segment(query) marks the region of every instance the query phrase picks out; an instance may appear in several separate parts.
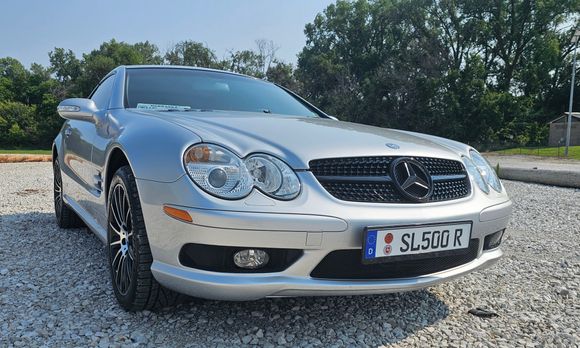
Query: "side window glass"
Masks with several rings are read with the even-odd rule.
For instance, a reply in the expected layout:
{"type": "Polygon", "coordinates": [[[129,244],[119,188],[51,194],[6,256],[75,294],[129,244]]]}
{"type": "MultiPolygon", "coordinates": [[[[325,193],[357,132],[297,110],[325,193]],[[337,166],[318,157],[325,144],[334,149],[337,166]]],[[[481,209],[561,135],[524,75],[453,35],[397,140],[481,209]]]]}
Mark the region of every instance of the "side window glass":
{"type": "Polygon", "coordinates": [[[98,109],[101,110],[108,109],[109,105],[109,101],[112,93],[114,83],[114,79],[115,75],[112,75],[102,82],[93,94],[91,98],[95,103],[98,109]]]}

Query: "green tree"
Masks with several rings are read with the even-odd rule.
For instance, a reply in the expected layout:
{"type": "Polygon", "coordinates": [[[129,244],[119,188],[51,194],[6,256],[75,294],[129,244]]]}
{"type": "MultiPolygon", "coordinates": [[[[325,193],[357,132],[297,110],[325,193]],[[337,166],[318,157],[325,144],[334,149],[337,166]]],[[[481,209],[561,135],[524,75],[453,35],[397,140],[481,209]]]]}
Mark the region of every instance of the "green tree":
{"type": "Polygon", "coordinates": [[[345,119],[371,124],[423,131],[478,144],[507,140],[523,134],[529,139],[538,139],[540,126],[549,116],[560,112],[554,105],[560,106],[566,79],[562,67],[569,65],[569,30],[564,34],[561,27],[577,18],[580,0],[501,0],[490,2],[467,0],[366,0],[348,1],[340,0],[330,5],[305,28],[307,42],[299,57],[296,75],[305,95],[330,113],[341,115],[345,119]]]}
{"type": "Polygon", "coordinates": [[[267,80],[283,86],[292,90],[296,91],[300,90],[299,89],[298,83],[294,75],[294,70],[292,65],[282,62],[274,61],[272,65],[267,69],[266,76],[267,80]]]}
{"type": "Polygon", "coordinates": [[[18,146],[26,144],[35,143],[38,139],[38,126],[35,117],[36,108],[33,106],[28,106],[19,102],[7,101],[9,102],[4,101],[0,103],[0,145],[9,146],[18,146]]]}
{"type": "Polygon", "coordinates": [[[28,140],[27,137],[26,133],[20,127],[17,123],[13,123],[11,127],[8,129],[6,137],[6,141],[10,144],[14,146],[20,146],[24,144],[28,140]]]}
{"type": "Polygon", "coordinates": [[[28,80],[28,72],[22,64],[16,59],[9,57],[0,58],[0,101],[4,100],[9,101],[18,101],[24,103],[28,103],[26,92],[28,80]]]}
{"type": "Polygon", "coordinates": [[[177,44],[165,54],[165,59],[169,64],[174,65],[193,66],[209,68],[216,68],[219,64],[214,51],[208,48],[203,43],[192,41],[182,41],[177,44]]]}
{"type": "Polygon", "coordinates": [[[56,111],[57,106],[62,99],[59,98],[53,94],[49,93],[45,93],[42,98],[41,102],[36,106],[36,122],[38,126],[38,139],[35,144],[36,145],[44,147],[50,147],[54,138],[62,126],[64,120],[60,117],[56,111]]]}
{"type": "Polygon", "coordinates": [[[55,48],[53,51],[49,52],[50,70],[56,77],[60,83],[66,86],[78,78],[81,72],[81,63],[70,49],[66,50],[63,48],[55,48]]]}
{"type": "Polygon", "coordinates": [[[139,42],[133,45],[134,49],[141,55],[141,59],[144,64],[151,64],[156,65],[163,64],[163,58],[160,54],[158,47],[148,41],[143,42],[139,42]]]}
{"type": "Polygon", "coordinates": [[[121,65],[159,64],[161,58],[157,53],[158,51],[156,47],[148,42],[142,43],[130,44],[112,39],[108,42],[102,43],[98,50],[94,50],[87,54],[84,54],[81,63],[81,73],[78,79],[78,88],[81,96],[88,96],[92,90],[108,72],[121,65]]]}
{"type": "Polygon", "coordinates": [[[264,64],[264,60],[263,56],[256,52],[251,50],[244,50],[240,51],[230,52],[228,59],[221,63],[230,71],[251,76],[259,78],[263,78],[265,75],[263,71],[264,64]]]}
{"type": "Polygon", "coordinates": [[[57,93],[60,88],[60,84],[56,80],[52,78],[50,69],[46,68],[39,64],[33,63],[28,74],[27,88],[25,92],[29,103],[35,105],[41,103],[44,94],[49,93],[57,93]]]}

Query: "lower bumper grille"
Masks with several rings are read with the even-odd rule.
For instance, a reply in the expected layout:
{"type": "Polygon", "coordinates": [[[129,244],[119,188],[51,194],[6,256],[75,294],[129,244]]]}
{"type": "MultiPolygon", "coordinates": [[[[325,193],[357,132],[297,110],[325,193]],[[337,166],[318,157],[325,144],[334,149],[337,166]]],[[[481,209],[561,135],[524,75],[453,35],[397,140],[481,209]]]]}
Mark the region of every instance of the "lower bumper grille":
{"type": "Polygon", "coordinates": [[[181,264],[187,267],[216,272],[237,273],[256,273],[279,272],[285,270],[303,255],[303,251],[298,249],[259,248],[267,252],[270,258],[266,266],[258,269],[243,269],[236,266],[233,261],[233,255],[240,250],[251,248],[252,247],[236,247],[209,245],[189,243],[184,245],[180,251],[179,256],[179,260],[181,264]]]}
{"type": "Polygon", "coordinates": [[[392,279],[413,277],[435,273],[456,267],[470,262],[476,259],[479,248],[479,243],[477,239],[472,239],[468,247],[463,253],[447,256],[383,263],[364,265],[361,261],[362,249],[339,250],[329,253],[317,266],[311,273],[311,277],[323,279],[392,279]]]}

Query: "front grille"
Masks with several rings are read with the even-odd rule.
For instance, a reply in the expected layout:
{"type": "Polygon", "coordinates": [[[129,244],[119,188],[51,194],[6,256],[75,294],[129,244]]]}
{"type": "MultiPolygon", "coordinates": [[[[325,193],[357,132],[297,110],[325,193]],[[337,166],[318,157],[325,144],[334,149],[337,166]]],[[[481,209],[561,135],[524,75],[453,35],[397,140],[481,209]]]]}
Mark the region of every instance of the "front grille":
{"type": "MultiPolygon", "coordinates": [[[[384,203],[413,203],[400,194],[391,180],[389,167],[391,162],[399,157],[391,156],[375,156],[373,157],[353,157],[321,159],[310,161],[310,170],[325,189],[332,195],[341,200],[357,202],[384,203]]],[[[414,159],[422,163],[432,176],[434,188],[429,202],[445,201],[462,198],[468,196],[470,192],[469,179],[462,163],[458,161],[444,159],[424,157],[414,157],[414,159]]]]}
{"type": "Polygon", "coordinates": [[[382,263],[370,264],[366,265],[361,262],[362,258],[362,249],[339,250],[329,253],[317,266],[311,273],[312,278],[327,279],[391,279],[415,277],[434,273],[457,267],[472,261],[477,257],[479,247],[479,243],[477,239],[472,239],[468,248],[464,250],[459,254],[419,259],[397,261],[382,263]]]}

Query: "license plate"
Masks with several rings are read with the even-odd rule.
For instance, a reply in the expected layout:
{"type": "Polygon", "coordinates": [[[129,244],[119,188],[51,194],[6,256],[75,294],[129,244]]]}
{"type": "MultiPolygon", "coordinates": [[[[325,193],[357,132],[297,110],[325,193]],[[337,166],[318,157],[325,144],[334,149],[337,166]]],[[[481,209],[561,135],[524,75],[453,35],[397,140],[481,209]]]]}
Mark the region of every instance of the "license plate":
{"type": "Polygon", "coordinates": [[[452,223],[411,226],[383,227],[381,228],[367,228],[364,234],[363,253],[363,263],[385,262],[397,260],[404,258],[420,258],[448,254],[459,253],[464,249],[468,249],[471,233],[472,222],[458,222],[452,223]]]}

